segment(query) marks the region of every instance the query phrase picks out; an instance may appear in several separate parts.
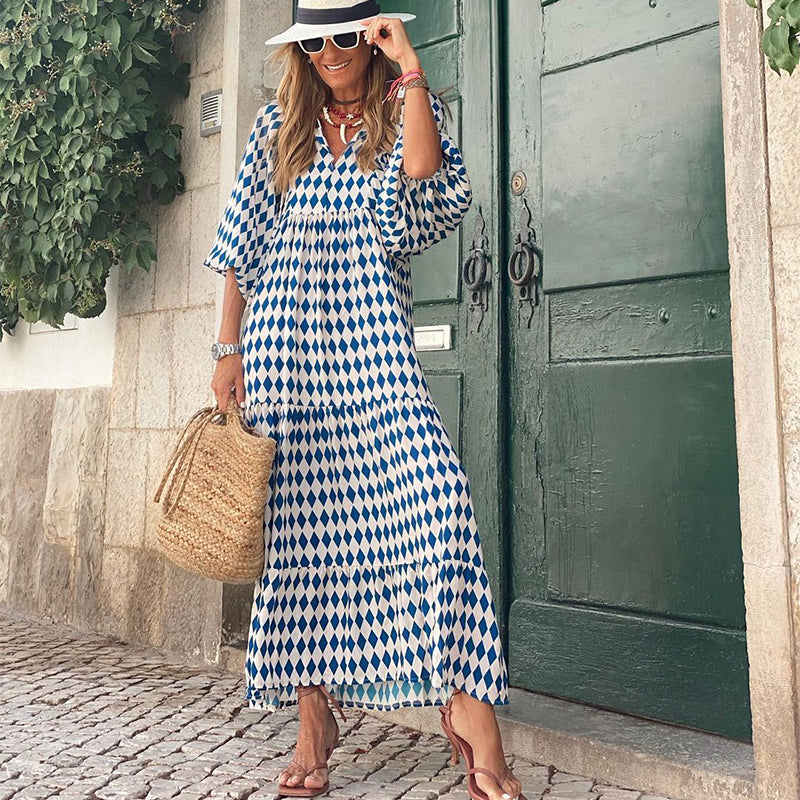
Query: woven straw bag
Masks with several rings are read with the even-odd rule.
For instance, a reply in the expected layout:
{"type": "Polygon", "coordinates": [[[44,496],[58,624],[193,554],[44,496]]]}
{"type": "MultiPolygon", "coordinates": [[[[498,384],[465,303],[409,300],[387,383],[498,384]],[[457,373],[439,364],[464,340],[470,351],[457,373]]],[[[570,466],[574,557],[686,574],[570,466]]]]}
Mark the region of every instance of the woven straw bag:
{"type": "Polygon", "coordinates": [[[247,427],[232,396],[224,412],[217,406],[199,409],[186,424],[173,451],[154,498],[157,503],[166,487],[157,533],[157,548],[177,565],[206,577],[231,583],[251,583],[262,575],[265,555],[264,512],[268,487],[276,446],[275,439],[258,435],[247,427]]]}

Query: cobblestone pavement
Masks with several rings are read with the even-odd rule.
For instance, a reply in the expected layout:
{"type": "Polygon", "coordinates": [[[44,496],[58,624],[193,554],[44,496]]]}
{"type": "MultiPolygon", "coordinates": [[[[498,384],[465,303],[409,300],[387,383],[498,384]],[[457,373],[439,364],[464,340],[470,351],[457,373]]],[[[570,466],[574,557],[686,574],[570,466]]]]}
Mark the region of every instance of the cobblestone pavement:
{"type": "MultiPolygon", "coordinates": [[[[51,623],[0,614],[0,800],[44,798],[123,800],[130,798],[197,800],[204,798],[276,798],[276,777],[291,758],[299,723],[295,707],[276,712],[254,711],[242,705],[243,677],[211,667],[186,666],[155,651],[51,623]]],[[[357,709],[345,708],[347,722],[340,721],[341,743],[330,758],[330,797],[345,800],[468,800],[462,759],[457,766],[449,765],[449,744],[444,736],[426,734],[376,718],[357,709]]],[[[583,776],[560,773],[551,766],[534,764],[506,754],[528,800],[668,800],[628,789],[603,785],[583,776]]]]}

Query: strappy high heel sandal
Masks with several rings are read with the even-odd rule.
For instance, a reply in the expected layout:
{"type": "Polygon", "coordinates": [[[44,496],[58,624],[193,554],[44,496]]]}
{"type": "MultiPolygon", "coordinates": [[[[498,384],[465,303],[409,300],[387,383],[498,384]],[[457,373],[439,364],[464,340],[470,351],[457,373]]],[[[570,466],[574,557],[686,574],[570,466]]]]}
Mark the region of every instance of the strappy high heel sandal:
{"type": "MultiPolygon", "coordinates": [[[[327,761],[330,757],[334,749],[339,743],[339,726],[334,717],[336,729],[333,743],[326,748],[325,755],[326,761],[321,761],[307,769],[294,759],[289,763],[294,763],[304,772],[297,785],[278,784],[278,794],[303,797],[312,797],[327,792],[331,786],[328,779],[321,787],[310,787],[304,786],[304,780],[311,773],[317,769],[327,766],[327,761]]],[[[322,685],[299,686],[295,689],[299,698],[318,690],[323,693],[339,712],[343,720],[347,719],[337,699],[322,685]]]]}
{"type": "Polygon", "coordinates": [[[453,730],[451,722],[452,700],[455,694],[463,690],[456,689],[445,705],[439,707],[441,714],[441,724],[444,731],[451,743],[452,750],[450,762],[453,766],[458,764],[460,751],[467,765],[467,786],[468,792],[473,800],[490,800],[489,795],[479,787],[474,774],[481,773],[489,775],[501,789],[504,800],[527,800],[524,794],[520,793],[516,798],[512,798],[503,788],[503,781],[511,771],[507,764],[499,777],[493,772],[486,768],[474,766],[474,757],[472,748],[467,741],[453,730]]]}

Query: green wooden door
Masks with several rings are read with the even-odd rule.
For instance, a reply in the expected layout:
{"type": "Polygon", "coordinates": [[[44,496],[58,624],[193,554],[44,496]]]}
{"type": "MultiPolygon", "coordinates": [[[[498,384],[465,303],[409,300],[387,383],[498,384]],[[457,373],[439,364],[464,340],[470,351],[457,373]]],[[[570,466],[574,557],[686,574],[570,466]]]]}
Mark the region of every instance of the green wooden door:
{"type": "Polygon", "coordinates": [[[751,738],[734,429],[717,0],[658,1],[510,0],[502,5],[503,164],[502,185],[507,252],[525,240],[542,247],[539,303],[533,307],[507,275],[502,288],[506,313],[503,355],[509,412],[506,429],[509,502],[506,527],[510,566],[508,636],[512,685],[747,740],[751,738]]]}

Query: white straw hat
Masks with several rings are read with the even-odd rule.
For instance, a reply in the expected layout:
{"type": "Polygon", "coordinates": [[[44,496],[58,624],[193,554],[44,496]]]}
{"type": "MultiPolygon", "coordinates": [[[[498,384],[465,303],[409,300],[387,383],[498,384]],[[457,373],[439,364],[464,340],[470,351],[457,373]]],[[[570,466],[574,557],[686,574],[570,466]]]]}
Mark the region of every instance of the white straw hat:
{"type": "Polygon", "coordinates": [[[361,30],[367,28],[360,22],[379,16],[407,21],[415,19],[416,15],[411,13],[381,12],[379,5],[375,0],[297,0],[296,22],[286,30],[266,40],[265,44],[278,44],[298,41],[303,39],[361,30]]]}

